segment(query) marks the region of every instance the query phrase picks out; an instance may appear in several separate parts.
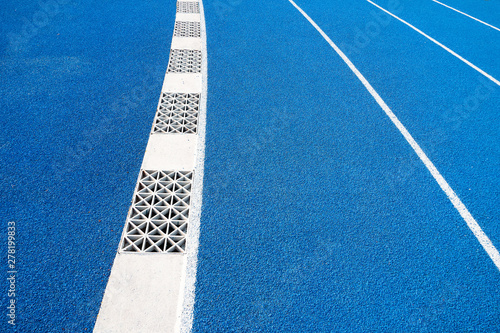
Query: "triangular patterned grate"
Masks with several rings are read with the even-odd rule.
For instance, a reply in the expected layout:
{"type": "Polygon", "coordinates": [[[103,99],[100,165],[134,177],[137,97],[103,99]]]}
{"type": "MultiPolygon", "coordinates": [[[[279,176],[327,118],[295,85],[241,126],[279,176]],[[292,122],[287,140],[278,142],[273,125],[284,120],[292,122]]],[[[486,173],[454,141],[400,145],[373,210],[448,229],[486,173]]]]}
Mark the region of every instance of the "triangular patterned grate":
{"type": "Polygon", "coordinates": [[[195,134],[197,130],[200,94],[182,93],[162,93],[160,104],[155,118],[152,133],[178,133],[195,134]]]}
{"type": "Polygon", "coordinates": [[[199,5],[198,2],[190,1],[178,1],[177,4],[177,13],[200,13],[199,9],[199,5]]]}
{"type": "Polygon", "coordinates": [[[200,29],[200,22],[178,21],[175,22],[174,32],[174,36],[177,37],[194,37],[198,38],[201,36],[200,29]]]}
{"type": "Polygon", "coordinates": [[[196,50],[178,49],[172,49],[170,53],[170,57],[167,72],[170,73],[200,73],[201,71],[202,56],[201,51],[196,50]]]}
{"type": "Polygon", "coordinates": [[[185,171],[160,171],[142,170],[140,178],[136,188],[132,204],[126,224],[120,249],[121,252],[185,252],[186,236],[188,225],[191,186],[194,173],[185,171]]]}

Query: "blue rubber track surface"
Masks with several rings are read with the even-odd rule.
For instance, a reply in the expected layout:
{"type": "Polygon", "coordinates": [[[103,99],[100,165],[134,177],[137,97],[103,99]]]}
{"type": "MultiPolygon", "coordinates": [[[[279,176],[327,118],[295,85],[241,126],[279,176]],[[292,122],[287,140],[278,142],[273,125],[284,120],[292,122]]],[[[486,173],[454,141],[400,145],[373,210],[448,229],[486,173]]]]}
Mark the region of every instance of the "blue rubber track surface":
{"type": "MultiPolygon", "coordinates": [[[[491,332],[500,330],[500,273],[409,145],[351,71],[311,25],[288,1],[206,0],[205,4],[208,39],[209,84],[204,196],[197,277],[194,332],[204,332],[461,331],[491,332]]],[[[2,129],[0,138],[2,239],[6,239],[8,221],[16,221],[17,315],[15,332],[91,332],[101,302],[145,148],[167,62],[175,12],[175,1],[100,2],[87,0],[32,3],[24,0],[4,2],[0,15],[0,103],[2,129]]],[[[499,131],[500,89],[459,60],[395,19],[389,19],[367,1],[301,1],[297,2],[343,50],[402,121],[495,244],[500,247],[499,201],[500,173],[499,131]]],[[[377,1],[499,80],[500,33],[431,1],[377,1]]],[[[500,22],[498,1],[445,0],[447,4],[498,27],[500,22]]],[[[4,315],[0,331],[13,331],[4,315]]],[[[1,306],[7,307],[6,282],[1,306]]],[[[6,280],[6,268],[0,274],[6,280]]]]}
{"type": "Polygon", "coordinates": [[[16,287],[17,314],[15,332],[83,332],[92,330],[112,265],[146,145],[167,64],[175,14],[175,1],[113,1],[67,0],[35,2],[34,1],[3,1],[0,13],[0,98],[1,122],[0,153],[1,193],[0,210],[1,214],[2,300],[0,332],[13,331],[7,320],[7,221],[16,221],[17,243],[16,266],[18,271],[16,287]]]}
{"type": "MultiPolygon", "coordinates": [[[[193,328],[195,332],[387,332],[498,331],[500,324],[500,273],[411,147],[356,77],[323,38],[288,1],[205,1],[209,68],[205,178],[193,328]]],[[[500,89],[464,63],[395,19],[375,18],[381,11],[365,1],[311,1],[297,2],[347,55],[393,110],[471,212],[493,243],[500,248],[499,165],[499,129],[500,89]],[[370,22],[378,23],[378,31],[362,38],[370,22]]],[[[383,7],[390,5],[402,17],[498,79],[500,34],[485,26],[432,2],[384,1],[383,7]]],[[[493,2],[454,1],[450,5],[463,5],[460,9],[494,24],[493,2]]]]}

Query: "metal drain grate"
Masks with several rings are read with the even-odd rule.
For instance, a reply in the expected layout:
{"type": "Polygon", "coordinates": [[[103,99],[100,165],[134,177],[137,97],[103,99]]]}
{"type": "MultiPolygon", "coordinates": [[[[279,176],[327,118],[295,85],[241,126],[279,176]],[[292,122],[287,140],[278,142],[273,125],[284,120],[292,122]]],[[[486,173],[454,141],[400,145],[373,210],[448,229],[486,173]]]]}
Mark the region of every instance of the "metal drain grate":
{"type": "Polygon", "coordinates": [[[201,71],[202,56],[201,51],[196,50],[178,49],[172,49],[170,53],[170,57],[167,72],[170,73],[200,73],[201,71]]]}
{"type": "Polygon", "coordinates": [[[162,93],[161,100],[154,122],[153,133],[196,133],[197,129],[200,95],[201,94],[179,93],[162,93]]]}
{"type": "Polygon", "coordinates": [[[200,13],[199,9],[199,5],[198,2],[177,1],[177,13],[200,13]]]}
{"type": "Polygon", "coordinates": [[[174,32],[174,36],[177,37],[197,37],[197,38],[201,37],[200,28],[200,22],[178,21],[175,22],[174,32]]]}
{"type": "Polygon", "coordinates": [[[126,223],[124,235],[121,247],[121,252],[185,252],[185,241],[188,224],[190,197],[193,176],[193,172],[183,171],[158,171],[142,170],[140,179],[137,185],[131,209],[126,223]]]}

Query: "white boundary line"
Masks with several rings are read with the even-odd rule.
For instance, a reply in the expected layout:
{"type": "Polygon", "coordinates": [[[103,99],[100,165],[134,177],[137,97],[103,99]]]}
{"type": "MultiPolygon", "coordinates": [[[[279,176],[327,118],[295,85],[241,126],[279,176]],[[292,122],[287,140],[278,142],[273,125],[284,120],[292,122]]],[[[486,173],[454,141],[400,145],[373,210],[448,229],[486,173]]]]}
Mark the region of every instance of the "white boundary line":
{"type": "Polygon", "coordinates": [[[496,84],[500,86],[500,82],[492,76],[481,69],[464,58],[452,50],[447,47],[428,35],[409,23],[393,14],[385,9],[376,4],[370,0],[366,0],[366,1],[385,12],[411,28],[430,40],[437,45],[441,47],[445,50],[459,59],[477,71],[492,81],[496,84]]]}
{"type": "Polygon", "coordinates": [[[492,28],[498,31],[500,31],[500,29],[496,27],[478,19],[472,16],[458,10],[452,7],[438,1],[434,0],[432,0],[432,1],[441,5],[448,8],[453,10],[468,17],[492,28]]]}
{"type": "Polygon", "coordinates": [[[180,307],[182,311],[179,322],[180,326],[176,332],[186,333],[191,332],[193,321],[193,317],[195,298],[195,286],[196,278],[201,215],[204,172],[205,148],[206,118],[207,103],[208,83],[207,85],[208,75],[207,46],[205,20],[203,2],[199,0],[200,19],[202,55],[202,87],[198,120],[198,141],[195,165],[192,195],[192,204],[190,208],[189,227],[190,228],[186,238],[186,265],[184,283],[184,290],[181,290],[182,303],[180,307]]]}
{"type": "Polygon", "coordinates": [[[421,148],[408,131],[391,110],[370,84],[349,59],[310,17],[292,0],[288,0],[317,30],[349,67],[363,84],[401,133],[422,161],[441,188],[446,194],[453,205],[460,214],[476,237],[495,265],[500,271],[500,254],[498,251],[462,202],[421,148]]]}

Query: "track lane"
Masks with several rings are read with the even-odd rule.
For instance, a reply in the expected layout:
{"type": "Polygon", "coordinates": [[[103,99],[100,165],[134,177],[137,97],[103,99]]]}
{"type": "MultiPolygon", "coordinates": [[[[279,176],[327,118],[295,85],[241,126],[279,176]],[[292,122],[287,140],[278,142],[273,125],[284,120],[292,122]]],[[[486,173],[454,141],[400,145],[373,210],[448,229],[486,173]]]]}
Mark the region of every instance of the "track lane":
{"type": "MultiPolygon", "coordinates": [[[[425,1],[417,3],[411,1],[399,0],[401,10],[400,14],[392,13],[436,40],[470,62],[498,80],[500,80],[500,68],[497,60],[500,56],[500,32],[442,6],[431,1],[425,1]]],[[[387,10],[387,1],[370,1],[386,10],[387,10]]]]}
{"type": "MultiPolygon", "coordinates": [[[[82,332],[92,330],[117,248],[146,144],[167,63],[175,13],[175,2],[133,1],[125,3],[92,1],[60,1],[57,12],[53,7],[48,22],[43,21],[44,4],[55,2],[7,1],[2,8],[0,56],[0,106],[2,121],[0,160],[2,185],[0,209],[2,213],[2,231],[9,221],[16,221],[18,236],[18,306],[16,332],[82,332]],[[18,34],[25,30],[30,33],[20,44],[12,43],[9,33],[18,34]],[[34,31],[25,21],[32,21],[35,14],[40,26],[34,31]]],[[[3,312],[4,320],[0,324],[0,332],[12,331],[3,312]]],[[[7,307],[7,292],[2,294],[2,306],[7,307]]],[[[5,282],[6,269],[0,275],[5,282]]]]}
{"type": "MultiPolygon", "coordinates": [[[[391,20],[380,32],[361,47],[357,42],[361,29],[373,21],[373,6],[360,2],[348,8],[331,4],[329,8],[320,10],[319,4],[303,4],[306,11],[330,35],[347,54],[387,103],[410,132],[468,208],[498,249],[500,234],[497,221],[500,211],[496,204],[500,182],[498,175],[500,156],[498,146],[500,131],[497,127],[500,90],[459,60],[396,20],[391,20]],[[343,17],[347,24],[332,29],[331,22],[342,22],[343,17]],[[360,22],[353,22],[359,18],[360,22]]],[[[406,173],[411,175],[414,168],[406,166],[406,173]]],[[[398,9],[402,12],[406,9],[402,4],[398,9]]]]}
{"type": "MultiPolygon", "coordinates": [[[[209,84],[205,181],[193,331],[319,331],[416,330],[429,331],[473,328],[487,330],[497,324],[499,282],[498,272],[439,188],[404,140],[356,78],[310,25],[287,3],[241,3],[219,16],[218,7],[209,2],[206,7],[209,61],[209,84]]],[[[337,12],[339,19],[328,21],[329,28],[344,24],[345,13],[337,12]]]]}
{"type": "Polygon", "coordinates": [[[498,14],[500,11],[500,3],[496,1],[492,1],[454,0],[448,0],[444,1],[439,1],[482,20],[487,22],[495,26],[500,26],[500,17],[498,14]]]}

